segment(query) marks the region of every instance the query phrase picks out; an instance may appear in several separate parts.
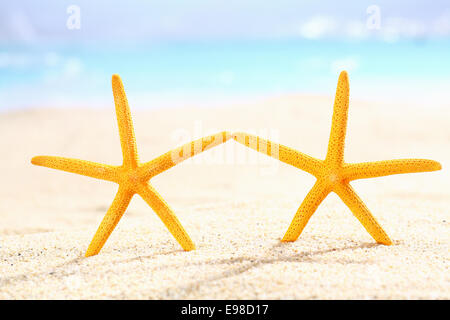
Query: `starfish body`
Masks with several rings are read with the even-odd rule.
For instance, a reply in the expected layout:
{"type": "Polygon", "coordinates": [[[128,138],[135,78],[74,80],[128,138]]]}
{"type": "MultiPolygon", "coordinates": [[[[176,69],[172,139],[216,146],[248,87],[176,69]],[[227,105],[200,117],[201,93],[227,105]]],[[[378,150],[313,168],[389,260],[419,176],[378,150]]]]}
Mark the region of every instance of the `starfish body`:
{"type": "Polygon", "coordinates": [[[112,84],[123,158],[122,166],[113,166],[81,160],[50,156],[37,156],[32,159],[33,164],[109,181],[119,184],[119,189],[110,207],[102,221],[89,246],[85,255],[86,257],[98,254],[124,213],[133,196],[138,193],[155,212],[182,247],[187,251],[195,249],[195,245],[167,203],[148,182],[153,177],[169,169],[178,163],[203,151],[227,141],[231,136],[227,131],[222,132],[196,140],[168,152],[148,162],[142,164],[139,162],[132,120],[122,81],[118,75],[113,75],[112,84]]]}
{"type": "Polygon", "coordinates": [[[348,207],[369,233],[378,243],[389,245],[393,242],[350,185],[350,181],[358,179],[378,177],[396,174],[441,170],[441,165],[437,161],[422,159],[404,159],[350,164],[344,163],[344,147],[347,123],[349,100],[349,85],[347,72],[343,71],[339,77],[335,99],[331,130],[327,153],[325,160],[316,159],[291,148],[245,133],[234,133],[233,137],[236,141],[260,152],[271,156],[311,174],[318,179],[301,204],[282,240],[283,241],[294,241],[299,237],[313,213],[330,192],[335,192],[348,207]]]}

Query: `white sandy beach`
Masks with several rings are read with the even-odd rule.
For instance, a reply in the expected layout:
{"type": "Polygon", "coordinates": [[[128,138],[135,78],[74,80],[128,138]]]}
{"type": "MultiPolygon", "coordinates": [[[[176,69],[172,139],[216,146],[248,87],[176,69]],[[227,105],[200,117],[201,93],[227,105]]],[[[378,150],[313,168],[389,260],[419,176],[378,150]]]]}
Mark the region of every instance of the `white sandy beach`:
{"type": "MultiPolygon", "coordinates": [[[[428,158],[442,162],[443,170],[437,172],[401,175],[356,181],[352,185],[393,240],[394,246],[377,245],[335,193],[328,196],[313,216],[299,239],[291,244],[279,242],[301,202],[315,181],[312,176],[230,141],[177,166],[152,179],[151,183],[168,202],[197,246],[196,251],[184,252],[151,209],[138,196],[134,197],[127,211],[99,255],[84,259],[84,252],[118,189],[115,184],[77,175],[30,165],[33,155],[58,155],[117,165],[122,160],[113,103],[111,95],[111,106],[104,109],[34,109],[0,114],[0,164],[2,181],[0,188],[0,299],[398,299],[450,299],[450,218],[449,214],[450,202],[450,106],[423,109],[350,100],[346,155],[347,163],[402,158],[428,158]]],[[[325,156],[331,121],[333,97],[293,95],[223,108],[184,108],[148,110],[131,105],[141,162],[148,161],[182,143],[180,137],[191,139],[222,130],[250,131],[320,158],[325,156]]]]}

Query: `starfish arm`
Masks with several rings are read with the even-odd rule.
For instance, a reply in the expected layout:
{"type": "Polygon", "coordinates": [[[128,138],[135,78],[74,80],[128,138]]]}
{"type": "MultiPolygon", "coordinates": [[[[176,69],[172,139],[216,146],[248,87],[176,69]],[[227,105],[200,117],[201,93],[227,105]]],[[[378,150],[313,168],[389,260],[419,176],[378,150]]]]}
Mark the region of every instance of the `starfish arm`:
{"type": "Polygon", "coordinates": [[[123,155],[123,164],[127,167],[136,168],[138,164],[138,158],[137,149],[133,124],[129,107],[123,84],[119,75],[112,75],[112,86],[115,104],[117,118],[122,151],[123,155]]]}
{"type": "Polygon", "coordinates": [[[138,193],[147,203],[155,212],[159,217],[184,250],[188,251],[196,249],[194,244],[180,222],[171,209],[165,201],[157,192],[153,187],[148,184],[140,186],[138,193]]]}
{"type": "Polygon", "coordinates": [[[225,142],[231,138],[231,133],[224,131],[201,138],[185,144],[168,152],[140,166],[139,169],[145,180],[147,180],[156,175],[176,165],[181,162],[198,154],[204,151],[219,145],[225,142]]]}
{"type": "Polygon", "coordinates": [[[392,242],[387,234],[371,213],[367,207],[349,184],[338,184],[334,189],[334,191],[349,208],[357,219],[358,219],[370,235],[379,243],[386,245],[391,245],[392,242]]]}
{"type": "Polygon", "coordinates": [[[295,241],[299,237],[309,220],[320,204],[330,192],[329,187],[320,180],[318,180],[313,187],[309,192],[301,204],[294,217],[289,227],[282,240],[283,241],[295,241]]]}
{"type": "Polygon", "coordinates": [[[90,244],[86,252],[85,256],[87,257],[95,255],[99,253],[102,248],[124,213],[130,202],[133,195],[134,194],[121,187],[119,189],[114,200],[103,219],[90,244]]]}
{"type": "Polygon", "coordinates": [[[322,165],[322,161],[302,153],[289,147],[266,140],[254,135],[239,132],[237,133],[233,133],[234,140],[250,148],[267,155],[293,166],[305,171],[313,175],[317,175],[322,165]]]}
{"type": "Polygon", "coordinates": [[[32,158],[31,163],[35,165],[46,167],[82,175],[104,180],[116,182],[116,167],[97,163],[88,161],[67,158],[51,156],[37,156],[32,158]]]}
{"type": "Polygon", "coordinates": [[[326,159],[326,161],[337,164],[342,164],[344,157],[344,148],[348,114],[349,100],[349,84],[347,72],[344,71],[340,74],[337,86],[332,119],[332,123],[326,159]]]}
{"type": "Polygon", "coordinates": [[[399,174],[407,173],[426,172],[439,170],[442,168],[440,163],[434,160],[420,159],[400,159],[398,160],[394,160],[370,162],[351,164],[345,165],[343,173],[344,177],[349,180],[378,177],[399,174]]]}

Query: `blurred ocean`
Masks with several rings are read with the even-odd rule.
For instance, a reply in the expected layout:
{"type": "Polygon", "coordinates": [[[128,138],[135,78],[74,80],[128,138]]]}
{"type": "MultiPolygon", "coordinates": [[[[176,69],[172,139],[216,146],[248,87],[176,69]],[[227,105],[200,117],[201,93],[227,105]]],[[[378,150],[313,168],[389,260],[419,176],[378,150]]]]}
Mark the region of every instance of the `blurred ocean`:
{"type": "Polygon", "coordinates": [[[178,42],[147,44],[125,44],[121,46],[98,43],[87,45],[46,45],[41,43],[34,45],[0,46],[0,110],[34,107],[65,107],[72,106],[103,107],[112,105],[110,79],[112,74],[117,73],[121,75],[134,108],[159,107],[172,104],[192,106],[195,101],[202,105],[226,103],[228,98],[259,97],[296,93],[334,95],[338,73],[345,68],[350,74],[352,98],[373,99],[388,101],[405,100],[427,107],[432,107],[435,103],[448,105],[450,100],[450,40],[407,40],[390,43],[383,41],[342,41],[294,39],[288,40],[178,42]]]}

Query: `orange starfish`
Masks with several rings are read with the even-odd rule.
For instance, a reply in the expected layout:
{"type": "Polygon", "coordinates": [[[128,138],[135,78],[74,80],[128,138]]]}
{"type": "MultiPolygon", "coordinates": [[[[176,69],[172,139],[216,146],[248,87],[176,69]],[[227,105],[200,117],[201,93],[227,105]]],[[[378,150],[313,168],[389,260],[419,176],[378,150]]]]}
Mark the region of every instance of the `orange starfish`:
{"type": "Polygon", "coordinates": [[[391,240],[350,185],[349,181],[365,178],[370,178],[405,173],[422,172],[440,170],[442,165],[434,160],[416,159],[407,159],[348,164],[344,162],[344,147],[347,123],[349,100],[349,86],[347,73],[343,71],[339,76],[332,120],[332,125],[327,154],[325,160],[321,160],[311,157],[293,149],[260,138],[256,136],[244,133],[233,133],[233,139],[247,146],[314,175],[317,179],[316,183],[304,199],[282,241],[295,241],[300,235],[312,215],[321,203],[330,192],[335,192],[350,209],[372,237],[379,243],[387,245],[393,244],[391,240]]]}
{"type": "Polygon", "coordinates": [[[112,86],[114,97],[124,164],[117,166],[106,165],[88,161],[48,156],[37,156],[32,159],[33,164],[61,170],[117,183],[119,184],[119,189],[113,202],[106,214],[87,250],[86,257],[98,254],[124,213],[134,194],[139,194],[157,214],[181,246],[187,251],[195,249],[194,244],[173,212],[166,202],[148,182],[153,177],[167,170],[180,162],[205,150],[218,145],[229,139],[231,135],[225,131],[202,138],[170,151],[144,164],[139,163],[132,120],[122,81],[118,75],[112,75],[112,86]]]}

